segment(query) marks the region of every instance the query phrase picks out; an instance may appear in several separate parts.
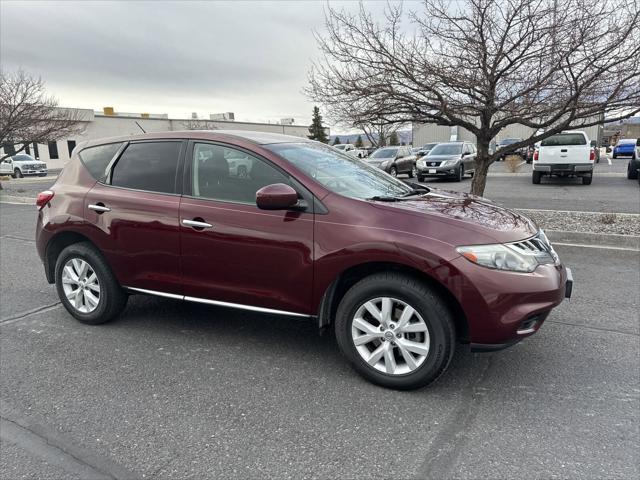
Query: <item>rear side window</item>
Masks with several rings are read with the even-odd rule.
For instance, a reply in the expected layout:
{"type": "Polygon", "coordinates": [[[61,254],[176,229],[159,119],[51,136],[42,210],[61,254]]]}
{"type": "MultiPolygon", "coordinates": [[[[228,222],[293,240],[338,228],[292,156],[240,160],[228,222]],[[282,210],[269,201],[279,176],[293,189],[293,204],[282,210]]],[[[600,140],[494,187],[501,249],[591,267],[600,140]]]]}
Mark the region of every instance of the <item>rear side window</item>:
{"type": "Polygon", "coordinates": [[[99,181],[104,181],[106,177],[106,170],[110,162],[123,143],[115,143],[86,148],[82,150],[79,155],[82,162],[94,178],[99,181]]]}
{"type": "Polygon", "coordinates": [[[587,141],[584,135],[577,133],[562,133],[551,136],[545,139],[541,142],[541,146],[560,146],[583,145],[587,145],[587,141]]]}
{"type": "Polygon", "coordinates": [[[115,165],[112,172],[111,184],[115,186],[162,193],[176,193],[176,176],[181,146],[181,142],[147,142],[143,143],[136,143],[129,145],[115,165]]]}

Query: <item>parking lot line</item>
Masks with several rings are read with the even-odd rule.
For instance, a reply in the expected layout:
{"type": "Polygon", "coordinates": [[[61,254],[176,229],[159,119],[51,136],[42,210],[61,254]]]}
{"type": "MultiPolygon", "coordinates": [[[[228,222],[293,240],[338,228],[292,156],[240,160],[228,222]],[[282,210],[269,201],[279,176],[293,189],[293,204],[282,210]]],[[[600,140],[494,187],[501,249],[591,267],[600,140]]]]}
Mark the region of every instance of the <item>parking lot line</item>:
{"type": "Polygon", "coordinates": [[[598,245],[576,244],[572,243],[552,242],[555,247],[556,245],[573,247],[590,248],[602,249],[613,250],[629,251],[636,252],[640,252],[639,249],[624,247],[609,246],[603,245],[598,245]]]}

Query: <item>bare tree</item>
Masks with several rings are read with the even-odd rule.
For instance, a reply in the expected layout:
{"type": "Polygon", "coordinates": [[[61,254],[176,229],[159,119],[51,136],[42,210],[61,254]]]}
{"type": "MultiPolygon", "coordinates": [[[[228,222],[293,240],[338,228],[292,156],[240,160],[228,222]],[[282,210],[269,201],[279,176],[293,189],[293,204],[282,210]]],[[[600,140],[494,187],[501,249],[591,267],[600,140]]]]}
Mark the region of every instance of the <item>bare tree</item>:
{"type": "MultiPolygon", "coordinates": [[[[23,151],[31,143],[46,143],[67,137],[78,132],[82,129],[82,119],[78,110],[59,108],[56,98],[46,95],[43,81],[38,77],[34,77],[20,70],[14,73],[7,73],[0,70],[0,145],[4,146],[9,145],[13,146],[16,153],[23,151]]],[[[9,156],[5,148],[5,154],[0,157],[0,162],[9,156]]]]}
{"type": "Polygon", "coordinates": [[[463,127],[476,136],[478,155],[471,193],[483,195],[488,168],[498,157],[569,128],[582,128],[601,123],[604,116],[611,120],[626,118],[640,111],[640,0],[465,0],[461,2],[442,0],[423,0],[422,10],[404,14],[402,6],[388,5],[382,26],[361,5],[357,15],[328,8],[326,15],[326,33],[317,37],[324,59],[311,67],[308,95],[329,106],[338,102],[352,105],[358,121],[366,122],[370,118],[382,118],[387,123],[416,122],[463,127]],[[490,153],[489,143],[502,129],[514,124],[524,125],[536,133],[524,141],[512,144],[497,153],[490,153]]]}

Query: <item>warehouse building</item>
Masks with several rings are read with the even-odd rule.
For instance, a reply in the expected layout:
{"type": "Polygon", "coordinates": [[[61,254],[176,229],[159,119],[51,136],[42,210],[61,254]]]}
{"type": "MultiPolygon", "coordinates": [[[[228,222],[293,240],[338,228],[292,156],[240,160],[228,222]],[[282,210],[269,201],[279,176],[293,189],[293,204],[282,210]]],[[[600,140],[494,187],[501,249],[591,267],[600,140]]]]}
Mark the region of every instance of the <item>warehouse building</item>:
{"type": "MultiPolygon", "coordinates": [[[[30,144],[26,150],[27,153],[47,163],[48,169],[55,169],[62,168],[69,159],[74,148],[81,142],[108,137],[138,134],[143,130],[147,132],[157,132],[201,129],[206,130],[219,130],[230,129],[278,133],[306,138],[309,133],[308,126],[294,125],[291,119],[285,119],[280,123],[258,123],[233,121],[234,115],[230,112],[222,114],[212,114],[209,119],[199,119],[194,115],[188,119],[170,119],[167,114],[132,113],[116,112],[110,107],[105,107],[102,112],[95,112],[89,109],[73,109],[76,116],[81,120],[78,133],[68,138],[45,144],[30,144]]],[[[13,154],[11,146],[4,146],[0,151],[0,156],[6,154],[13,154]]],[[[329,136],[329,128],[325,132],[329,136]]]]}
{"type": "MultiPolygon", "coordinates": [[[[475,135],[461,127],[452,127],[433,124],[413,123],[412,130],[413,146],[417,147],[433,142],[466,141],[476,143],[475,135]]],[[[496,143],[508,138],[521,138],[525,139],[534,135],[535,130],[529,127],[522,125],[514,124],[506,127],[498,134],[494,140],[496,143]]],[[[603,136],[603,125],[597,125],[581,129],[586,132],[590,140],[596,140],[600,146],[603,136]]]]}

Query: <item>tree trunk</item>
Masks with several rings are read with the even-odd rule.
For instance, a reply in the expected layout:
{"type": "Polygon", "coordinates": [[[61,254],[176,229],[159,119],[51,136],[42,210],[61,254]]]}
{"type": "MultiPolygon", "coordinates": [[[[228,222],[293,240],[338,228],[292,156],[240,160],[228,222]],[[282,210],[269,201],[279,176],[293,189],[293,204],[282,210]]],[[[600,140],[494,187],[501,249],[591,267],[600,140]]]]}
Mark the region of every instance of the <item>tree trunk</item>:
{"type": "Polygon", "coordinates": [[[483,196],[486,184],[488,168],[492,162],[490,161],[489,148],[490,140],[488,139],[477,138],[477,148],[476,167],[472,181],[470,193],[479,196],[483,196]]]}

